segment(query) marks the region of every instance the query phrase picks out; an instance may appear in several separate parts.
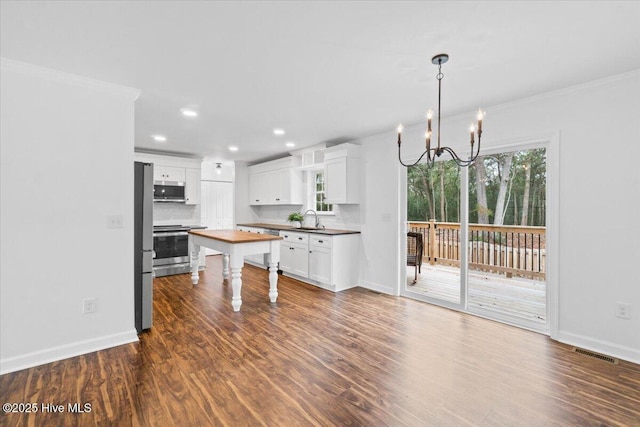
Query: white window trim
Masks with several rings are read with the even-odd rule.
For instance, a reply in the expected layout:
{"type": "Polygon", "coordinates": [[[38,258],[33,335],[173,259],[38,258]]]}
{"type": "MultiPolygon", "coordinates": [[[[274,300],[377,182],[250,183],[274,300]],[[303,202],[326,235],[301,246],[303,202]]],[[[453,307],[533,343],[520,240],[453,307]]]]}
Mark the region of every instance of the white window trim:
{"type": "Polygon", "coordinates": [[[312,209],[310,210],[315,210],[318,216],[335,216],[336,214],[335,210],[329,211],[316,211],[316,198],[315,183],[315,173],[320,172],[325,173],[321,170],[314,170],[305,172],[305,210],[312,209]]]}

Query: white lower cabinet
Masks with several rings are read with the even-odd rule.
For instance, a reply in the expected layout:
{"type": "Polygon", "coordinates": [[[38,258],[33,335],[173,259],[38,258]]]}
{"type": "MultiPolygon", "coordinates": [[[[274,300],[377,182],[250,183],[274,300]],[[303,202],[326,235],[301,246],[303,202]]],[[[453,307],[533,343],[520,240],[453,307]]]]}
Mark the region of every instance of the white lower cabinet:
{"type": "Polygon", "coordinates": [[[332,253],[331,249],[320,247],[316,247],[310,246],[309,253],[309,278],[313,280],[325,285],[331,285],[332,269],[332,253]]]}
{"type": "Polygon", "coordinates": [[[284,274],[305,282],[333,291],[338,291],[357,286],[358,274],[358,264],[359,234],[336,235],[332,236],[312,233],[302,233],[282,231],[280,268],[284,274]]]}
{"type": "Polygon", "coordinates": [[[280,261],[280,269],[284,272],[292,274],[301,277],[308,277],[309,271],[308,244],[308,234],[304,233],[298,233],[285,231],[281,231],[280,236],[284,238],[281,242],[280,261]]]}

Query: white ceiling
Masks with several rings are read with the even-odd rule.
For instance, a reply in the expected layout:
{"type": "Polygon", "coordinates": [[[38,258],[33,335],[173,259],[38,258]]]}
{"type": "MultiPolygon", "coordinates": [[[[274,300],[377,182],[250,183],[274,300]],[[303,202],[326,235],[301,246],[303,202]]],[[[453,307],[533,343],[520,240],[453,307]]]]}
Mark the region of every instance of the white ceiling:
{"type": "MultiPolygon", "coordinates": [[[[431,56],[444,51],[452,57],[443,69],[443,115],[455,114],[489,106],[640,68],[640,1],[501,2],[338,2],[78,1],[26,2],[1,0],[1,56],[139,89],[143,92],[136,103],[136,148],[188,153],[219,161],[236,160],[255,161],[278,157],[289,151],[284,142],[294,140],[297,149],[323,142],[335,143],[394,129],[399,121],[409,125],[423,120],[425,110],[437,105],[436,67],[430,63],[431,56]],[[195,107],[201,115],[189,121],[180,115],[181,107],[195,107]],[[169,140],[162,144],[152,141],[151,134],[165,134],[169,140]],[[284,136],[272,135],[276,126],[287,130],[284,136]],[[229,144],[240,147],[237,153],[228,152],[229,144]]],[[[490,110],[485,123],[485,138],[490,128],[490,110]]]]}

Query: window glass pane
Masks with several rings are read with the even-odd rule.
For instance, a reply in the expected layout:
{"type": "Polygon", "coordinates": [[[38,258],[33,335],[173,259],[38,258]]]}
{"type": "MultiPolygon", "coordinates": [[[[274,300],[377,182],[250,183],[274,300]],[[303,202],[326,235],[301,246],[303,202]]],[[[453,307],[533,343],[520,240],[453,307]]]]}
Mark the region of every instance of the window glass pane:
{"type": "Polygon", "coordinates": [[[324,190],[325,192],[324,183],[324,176],[322,172],[317,172],[315,175],[315,199],[316,211],[321,212],[333,212],[332,205],[325,203],[325,197],[324,190]]]}

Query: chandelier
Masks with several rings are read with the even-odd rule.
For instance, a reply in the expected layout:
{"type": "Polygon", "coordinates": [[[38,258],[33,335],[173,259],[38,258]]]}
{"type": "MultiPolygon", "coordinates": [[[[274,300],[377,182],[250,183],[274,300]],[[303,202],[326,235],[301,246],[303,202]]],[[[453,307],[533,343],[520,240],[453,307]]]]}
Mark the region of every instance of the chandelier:
{"type": "Polygon", "coordinates": [[[406,167],[411,167],[417,165],[423,158],[426,154],[427,165],[430,166],[435,162],[436,157],[438,157],[444,152],[448,152],[458,166],[463,167],[469,166],[475,161],[479,154],[482,130],[482,122],[484,115],[483,110],[478,110],[476,125],[471,124],[469,129],[470,133],[470,155],[468,159],[464,160],[458,156],[452,148],[441,146],[440,137],[440,124],[441,116],[440,112],[441,102],[441,82],[444,76],[442,72],[442,64],[446,63],[449,58],[448,54],[437,54],[432,59],[432,63],[438,66],[438,73],[436,77],[438,81],[438,99],[437,122],[437,146],[432,148],[431,146],[433,110],[428,110],[426,115],[427,123],[427,129],[425,133],[426,149],[414,164],[406,164],[401,158],[401,136],[403,128],[402,124],[399,124],[397,129],[398,133],[398,159],[401,164],[406,167]],[[477,132],[477,147],[474,154],[475,136],[475,132],[477,132]]]}

